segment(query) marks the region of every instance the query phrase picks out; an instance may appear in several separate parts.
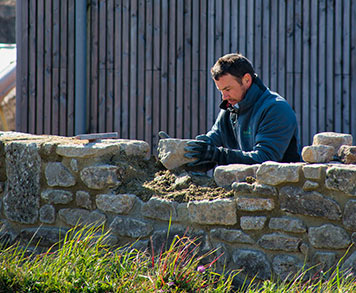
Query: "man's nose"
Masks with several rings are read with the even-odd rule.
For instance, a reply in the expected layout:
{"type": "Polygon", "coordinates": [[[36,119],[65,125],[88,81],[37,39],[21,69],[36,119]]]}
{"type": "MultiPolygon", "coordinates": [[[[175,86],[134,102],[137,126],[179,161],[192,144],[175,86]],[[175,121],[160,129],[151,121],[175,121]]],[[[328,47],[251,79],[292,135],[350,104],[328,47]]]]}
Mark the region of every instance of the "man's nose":
{"type": "Polygon", "coordinates": [[[228,99],[228,95],[226,93],[222,93],[222,99],[224,100],[228,99]]]}

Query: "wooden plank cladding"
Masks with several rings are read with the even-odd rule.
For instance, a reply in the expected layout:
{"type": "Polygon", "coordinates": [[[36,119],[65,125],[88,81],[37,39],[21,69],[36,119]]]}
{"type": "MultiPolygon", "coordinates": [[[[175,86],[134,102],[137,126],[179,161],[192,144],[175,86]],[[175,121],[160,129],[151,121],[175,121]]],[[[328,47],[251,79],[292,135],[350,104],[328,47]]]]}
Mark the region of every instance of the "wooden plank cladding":
{"type": "MultiPolygon", "coordinates": [[[[286,98],[296,112],[303,146],[311,144],[313,135],[319,132],[332,131],[356,134],[356,2],[351,0],[337,1],[331,0],[177,0],[87,0],[87,132],[118,132],[121,138],[146,140],[154,150],[158,143],[157,131],[162,130],[177,138],[191,138],[210,129],[217,115],[220,97],[210,77],[210,69],[218,57],[226,53],[239,51],[251,60],[257,72],[266,85],[286,98]]],[[[75,75],[75,0],[25,0],[17,2],[18,12],[17,24],[18,28],[17,130],[32,133],[58,134],[68,136],[74,135],[75,75]]]]}

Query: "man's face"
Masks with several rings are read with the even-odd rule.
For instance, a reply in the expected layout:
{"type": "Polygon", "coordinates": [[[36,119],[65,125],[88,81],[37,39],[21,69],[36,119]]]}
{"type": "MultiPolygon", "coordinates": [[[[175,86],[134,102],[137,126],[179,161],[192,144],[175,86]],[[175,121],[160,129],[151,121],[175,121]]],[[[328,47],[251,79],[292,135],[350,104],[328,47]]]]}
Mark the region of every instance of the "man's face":
{"type": "Polygon", "coordinates": [[[216,86],[219,91],[221,92],[223,100],[227,100],[231,105],[234,105],[239,102],[242,101],[245,96],[247,91],[251,85],[252,81],[250,74],[245,74],[241,80],[241,83],[238,82],[236,78],[230,74],[225,74],[218,79],[220,80],[214,80],[216,86]]]}

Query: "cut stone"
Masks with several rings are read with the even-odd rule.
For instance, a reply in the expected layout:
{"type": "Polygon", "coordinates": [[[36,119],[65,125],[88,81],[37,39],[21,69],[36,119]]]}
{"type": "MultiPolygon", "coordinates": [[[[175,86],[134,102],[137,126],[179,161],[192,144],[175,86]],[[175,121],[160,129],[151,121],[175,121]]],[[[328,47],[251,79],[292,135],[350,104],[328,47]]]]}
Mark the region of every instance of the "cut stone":
{"type": "Polygon", "coordinates": [[[110,225],[110,228],[112,232],[121,236],[133,238],[145,237],[149,235],[150,235],[153,230],[153,228],[151,224],[141,221],[136,219],[128,218],[115,217],[113,221],[110,225]]]}
{"type": "Polygon", "coordinates": [[[343,221],[343,225],[348,229],[353,230],[351,231],[356,231],[356,200],[349,200],[345,205],[344,210],[343,221]]]}
{"type": "Polygon", "coordinates": [[[332,161],[335,151],[334,147],[326,145],[311,145],[313,146],[309,146],[303,147],[302,152],[302,157],[305,162],[312,163],[326,163],[332,161]]]}
{"type": "Polygon", "coordinates": [[[143,215],[144,216],[150,218],[164,220],[177,220],[177,210],[178,202],[174,202],[163,199],[156,197],[152,197],[148,202],[144,203],[141,210],[143,215]]]}
{"type": "Polygon", "coordinates": [[[256,198],[252,198],[246,197],[247,198],[238,197],[237,199],[236,197],[237,208],[238,210],[245,211],[253,212],[256,211],[270,211],[274,209],[275,205],[273,199],[256,198]]]}
{"type": "Polygon", "coordinates": [[[242,216],[240,219],[240,225],[243,230],[262,230],[267,220],[267,217],[263,216],[242,216]]]}
{"type": "Polygon", "coordinates": [[[326,172],[326,178],[325,185],[328,189],[337,190],[341,191],[347,194],[352,196],[356,196],[356,165],[339,165],[333,166],[328,168],[326,172]]]}
{"type": "Polygon", "coordinates": [[[40,216],[40,220],[42,223],[53,224],[55,221],[55,209],[52,205],[47,204],[43,206],[42,206],[39,211],[40,216]]]}
{"type": "Polygon", "coordinates": [[[45,171],[45,175],[47,180],[47,184],[52,187],[56,186],[67,187],[74,186],[76,182],[75,179],[68,169],[61,163],[59,162],[49,162],[46,167],[45,171]]]}
{"type": "Polygon", "coordinates": [[[308,179],[318,180],[322,179],[324,175],[327,168],[328,167],[324,164],[309,164],[303,166],[304,177],[308,179]]]}
{"type": "Polygon", "coordinates": [[[315,135],[314,134],[313,141],[313,145],[326,145],[334,147],[334,153],[336,156],[341,145],[352,145],[352,141],[353,141],[352,135],[348,134],[339,133],[333,132],[323,132],[315,135]]]}
{"type": "Polygon", "coordinates": [[[306,180],[303,186],[303,190],[306,191],[310,191],[318,189],[320,185],[319,184],[319,183],[307,180],[307,182],[306,180]]]}
{"type": "Polygon", "coordinates": [[[219,166],[215,168],[214,173],[214,179],[217,185],[223,187],[232,186],[230,185],[234,182],[239,182],[246,181],[246,177],[255,177],[256,171],[259,165],[232,164],[229,165],[219,166]]]}
{"type": "Polygon", "coordinates": [[[83,169],[80,173],[81,179],[87,187],[98,190],[103,189],[116,187],[121,184],[117,177],[117,173],[118,167],[111,165],[103,165],[99,166],[91,166],[83,169]]]}
{"type": "Polygon", "coordinates": [[[118,214],[128,214],[131,210],[133,207],[135,203],[137,198],[136,195],[130,194],[98,194],[96,197],[96,204],[98,208],[99,209],[105,212],[112,212],[118,214]]]}
{"type": "Polygon", "coordinates": [[[344,229],[340,227],[330,224],[325,224],[319,227],[309,227],[308,234],[309,240],[313,247],[317,248],[336,249],[340,249],[347,248],[351,242],[350,237],[344,229]]]}
{"type": "Polygon", "coordinates": [[[41,194],[41,198],[49,203],[58,204],[66,204],[72,201],[73,200],[73,196],[72,192],[63,190],[48,189],[48,190],[43,191],[41,194]]]}
{"type": "Polygon", "coordinates": [[[77,191],[76,194],[76,202],[77,206],[84,208],[89,209],[89,210],[93,208],[91,198],[90,200],[90,195],[88,192],[84,191],[77,191]]]}
{"type": "Polygon", "coordinates": [[[269,250],[280,250],[284,251],[297,252],[302,239],[282,234],[277,233],[273,233],[271,234],[266,234],[261,237],[258,241],[257,243],[263,248],[269,250]]]}
{"type": "Polygon", "coordinates": [[[83,209],[78,209],[67,208],[59,210],[58,214],[61,220],[62,220],[67,224],[71,226],[75,226],[79,224],[86,226],[87,225],[92,225],[99,226],[105,223],[106,221],[106,216],[103,214],[97,211],[93,211],[91,212],[87,210],[83,209]]]}
{"type": "Polygon", "coordinates": [[[271,218],[269,224],[269,228],[273,230],[277,230],[286,232],[299,233],[303,233],[307,230],[305,225],[302,220],[295,218],[290,218],[285,217],[281,218],[271,218]]]}
{"type": "Polygon", "coordinates": [[[303,165],[302,163],[280,163],[268,161],[263,163],[258,169],[256,173],[257,178],[257,182],[275,186],[282,183],[293,182],[299,182],[299,174],[301,169],[303,165]]]}
{"type": "Polygon", "coordinates": [[[339,148],[338,155],[339,157],[342,162],[346,164],[356,164],[356,146],[351,146],[343,145],[339,148]]]}

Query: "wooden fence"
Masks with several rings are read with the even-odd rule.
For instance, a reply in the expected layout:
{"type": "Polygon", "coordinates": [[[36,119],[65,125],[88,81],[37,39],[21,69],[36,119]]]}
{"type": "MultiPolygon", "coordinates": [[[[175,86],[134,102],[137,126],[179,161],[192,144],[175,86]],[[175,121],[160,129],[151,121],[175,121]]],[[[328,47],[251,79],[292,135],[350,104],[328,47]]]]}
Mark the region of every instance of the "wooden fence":
{"type": "MultiPolygon", "coordinates": [[[[303,145],[311,144],[313,135],[318,132],[331,131],[350,133],[356,138],[356,2],[351,0],[107,0],[88,0],[87,21],[87,105],[88,109],[87,132],[118,131],[121,138],[142,139],[156,147],[158,130],[165,130],[173,137],[190,138],[209,129],[216,118],[220,97],[211,79],[209,70],[218,57],[226,53],[238,51],[247,56],[266,85],[286,98],[296,111],[303,145]]],[[[32,133],[46,133],[74,136],[74,57],[74,14],[75,6],[73,0],[18,0],[18,10],[17,27],[18,61],[17,130],[32,133]]]]}

